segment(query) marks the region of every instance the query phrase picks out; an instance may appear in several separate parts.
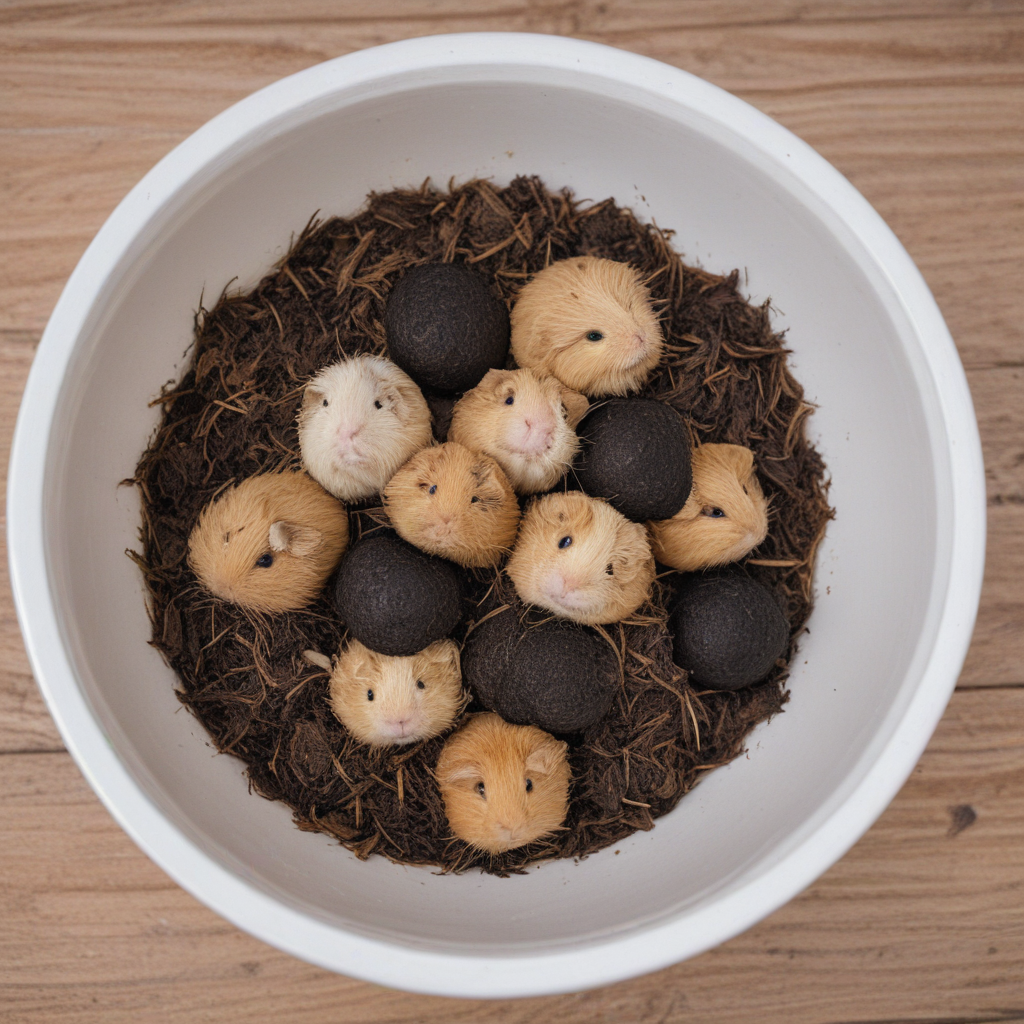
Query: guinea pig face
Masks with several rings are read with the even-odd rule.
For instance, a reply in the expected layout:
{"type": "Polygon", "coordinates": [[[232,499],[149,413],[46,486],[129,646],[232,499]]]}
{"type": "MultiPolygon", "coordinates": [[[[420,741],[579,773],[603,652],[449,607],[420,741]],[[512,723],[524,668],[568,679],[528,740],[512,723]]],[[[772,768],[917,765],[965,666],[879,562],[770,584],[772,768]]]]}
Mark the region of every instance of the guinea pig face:
{"type": "Polygon", "coordinates": [[[325,367],[306,386],[298,419],[299,442],[303,465],[312,476],[340,499],[354,501],[374,495],[413,453],[431,442],[430,411],[417,385],[397,365],[380,356],[362,355],[325,367]]]}
{"type": "Polygon", "coordinates": [[[343,506],[304,473],[285,473],[254,476],[226,492],[204,509],[189,539],[188,563],[206,588],[220,598],[259,611],[278,612],[302,608],[314,600],[340,559],[348,540],[348,518],[343,506]]]}
{"type": "Polygon", "coordinates": [[[411,744],[438,735],[450,727],[463,707],[463,696],[457,644],[449,640],[438,641],[411,657],[391,657],[374,652],[353,639],[340,655],[330,678],[330,702],[334,714],[359,742],[378,746],[411,744]]]}
{"type": "Polygon", "coordinates": [[[654,575],[654,563],[644,526],[631,522],[604,501],[576,492],[546,495],[536,500],[524,514],[516,544],[506,569],[522,600],[576,621],[591,625],[619,621],[636,611],[649,594],[654,575]]]}
{"type": "Polygon", "coordinates": [[[483,379],[456,404],[448,437],[473,450],[485,452],[497,461],[519,494],[532,494],[552,487],[565,472],[576,453],[579,441],[574,428],[588,408],[588,400],[550,375],[528,369],[508,370],[491,369],[483,379]]]}
{"type": "Polygon", "coordinates": [[[682,571],[695,571],[735,561],[747,555],[766,538],[768,530],[768,504],[764,497],[754,469],[753,451],[741,446],[725,444],[705,444],[692,452],[693,485],[690,496],[682,510],[671,519],[649,524],[654,556],[665,564],[682,571]]]}
{"type": "Polygon", "coordinates": [[[401,537],[424,551],[447,558],[464,566],[496,565],[514,541],[519,520],[519,508],[512,487],[495,460],[479,452],[473,452],[454,441],[421,450],[395,474],[384,490],[384,504],[392,524],[401,537]]]}
{"type": "Polygon", "coordinates": [[[627,264],[593,257],[576,257],[554,263],[539,273],[521,292],[511,312],[513,354],[520,365],[546,370],[570,387],[590,396],[622,395],[640,388],[661,358],[664,345],[660,324],[651,304],[650,295],[638,272],[627,264]]]}
{"type": "Polygon", "coordinates": [[[475,716],[446,742],[435,770],[450,826],[455,835],[475,848],[495,854],[528,844],[557,829],[565,819],[570,776],[565,745],[536,727],[510,725],[493,713],[475,716]]]}

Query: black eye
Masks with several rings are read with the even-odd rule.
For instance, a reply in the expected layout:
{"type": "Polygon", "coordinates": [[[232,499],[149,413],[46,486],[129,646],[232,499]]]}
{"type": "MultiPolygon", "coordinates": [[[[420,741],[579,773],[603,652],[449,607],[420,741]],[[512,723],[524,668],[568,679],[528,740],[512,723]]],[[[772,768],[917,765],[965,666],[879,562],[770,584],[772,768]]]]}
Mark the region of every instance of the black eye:
{"type": "Polygon", "coordinates": [[[473,496],[471,499],[471,503],[475,503],[479,501],[480,500],[478,496],[473,496]]]}
{"type": "Polygon", "coordinates": [[[367,701],[374,701],[374,693],[372,689],[367,689],[367,701]]]}
{"type": "Polygon", "coordinates": [[[564,549],[569,547],[572,543],[572,536],[565,536],[559,540],[558,545],[558,549],[564,549]]]}
{"type": "Polygon", "coordinates": [[[326,399],[324,399],[322,403],[323,406],[326,407],[328,406],[328,400],[326,399]]]}
{"type": "Polygon", "coordinates": [[[526,781],[526,793],[532,792],[533,786],[532,780],[528,778],[526,781]]]}
{"type": "Polygon", "coordinates": [[[375,400],[374,405],[374,407],[378,410],[382,408],[382,404],[379,400],[375,400]]]}
{"type": "Polygon", "coordinates": [[[273,555],[269,552],[262,555],[256,562],[257,567],[268,568],[273,564],[273,555]]]}
{"type": "Polygon", "coordinates": [[[609,563],[606,567],[605,573],[613,577],[614,571],[613,564],[609,563]]]}
{"type": "Polygon", "coordinates": [[[482,798],[486,799],[485,789],[485,785],[483,780],[476,785],[476,789],[479,794],[482,798]]]}
{"type": "Polygon", "coordinates": [[[586,338],[589,341],[593,342],[597,342],[603,339],[604,335],[600,331],[592,330],[587,333],[586,338]]]}
{"type": "Polygon", "coordinates": [[[511,396],[506,397],[505,402],[504,404],[509,405],[515,404],[514,403],[514,396],[509,395],[511,396]]]}
{"type": "Polygon", "coordinates": [[[421,690],[425,689],[425,685],[423,681],[422,680],[418,680],[416,684],[417,688],[421,690]]]}
{"type": "Polygon", "coordinates": [[[437,488],[436,484],[429,486],[429,488],[428,493],[432,495],[436,492],[437,488]]]}
{"type": "Polygon", "coordinates": [[[708,506],[701,510],[704,515],[714,518],[726,517],[724,512],[721,508],[708,506]]]}

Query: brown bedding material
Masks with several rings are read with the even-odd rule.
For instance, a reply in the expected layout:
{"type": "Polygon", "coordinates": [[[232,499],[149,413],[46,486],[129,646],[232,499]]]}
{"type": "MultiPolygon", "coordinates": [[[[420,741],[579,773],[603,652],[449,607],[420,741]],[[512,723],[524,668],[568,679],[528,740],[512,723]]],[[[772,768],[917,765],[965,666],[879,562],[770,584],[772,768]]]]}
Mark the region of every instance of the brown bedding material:
{"type": "MultiPolygon", "coordinates": [[[[700,691],[675,664],[665,623],[675,574],[663,569],[651,600],[633,619],[603,629],[623,667],[623,684],[607,717],[581,735],[568,736],[573,780],[566,827],[549,838],[495,857],[474,851],[450,835],[432,771],[444,738],[377,751],[355,743],[328,709],[326,673],[303,660],[304,649],[334,654],[346,631],[331,602],[332,583],[311,609],[268,617],[224,603],[203,591],[186,563],[187,540],[203,506],[228,485],[253,474],[299,465],[295,419],[305,381],[321,367],[348,354],[385,351],[384,314],[388,293],[406,268],[434,260],[464,262],[483,274],[509,306],[526,278],[554,260],[584,253],[629,262],[644,272],[664,317],[668,356],[642,393],[671,403],[688,421],[695,442],[729,442],[751,447],[770,508],[770,535],[746,563],[746,570],[775,590],[791,624],[790,652],[811,611],[814,555],[830,517],[824,463],[804,434],[810,406],[788,368],[782,336],[773,330],[768,304],[753,306],[740,297],[738,272],[722,277],[685,265],[669,245],[670,233],[640,222],[610,199],[588,206],[566,191],[550,193],[537,178],[520,177],[502,190],[483,180],[439,192],[431,186],[371,195],[364,212],[350,219],[311,220],[279,265],[248,294],[227,294],[197,315],[191,362],[179,382],[166,384],[158,399],[163,416],[133,478],[142,497],[141,553],[130,552],[145,575],[155,645],[180,677],[179,697],[207,729],[217,749],[244,760],[253,790],[291,806],[298,828],[330,834],[362,858],[377,853],[399,862],[509,874],[551,857],[581,857],[649,828],[708,772],[741,754],[749,730],[779,711],[788,698],[786,662],[780,661],[766,682],[739,692],[700,691]]],[[[479,570],[467,575],[464,621],[453,635],[459,640],[487,611],[516,600],[507,580],[479,570]]],[[[352,511],[353,538],[381,527],[382,512],[373,501],[352,511]]],[[[452,402],[431,397],[436,432],[443,438],[452,402]]]]}

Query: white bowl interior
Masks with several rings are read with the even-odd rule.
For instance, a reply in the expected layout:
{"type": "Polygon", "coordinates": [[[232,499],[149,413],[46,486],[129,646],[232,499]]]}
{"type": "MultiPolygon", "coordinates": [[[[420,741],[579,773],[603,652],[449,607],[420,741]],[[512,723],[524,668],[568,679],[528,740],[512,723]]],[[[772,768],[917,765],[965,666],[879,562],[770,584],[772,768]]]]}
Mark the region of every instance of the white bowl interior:
{"type": "Polygon", "coordinates": [[[949,564],[947,444],[927,368],[896,292],[840,221],[784,167],[701,113],[577,71],[460,68],[446,73],[398,75],[363,93],[341,90],[262,130],[190,178],[144,228],[105,283],[76,346],[60,395],[45,466],[49,584],[79,683],[111,746],[155,806],[213,861],[290,907],[349,931],[419,948],[478,955],[585,946],[703,906],[778,862],[854,788],[910,700],[932,641],[949,564]],[[174,697],[175,677],[151,648],[140,573],[123,552],[138,543],[139,506],[133,490],[118,483],[131,474],[159,413],[146,405],[164,381],[179,376],[201,291],[208,304],[232,278],[249,287],[269,268],[312,214],[351,214],[369,191],[483,174],[503,183],[526,172],[595,200],[609,196],[676,232],[675,244],[685,257],[715,271],[742,268],[753,300],[773,299],[778,326],[788,328],[794,371],[819,409],[808,423],[833,475],[831,498],[839,513],[818,556],[816,610],[794,667],[786,712],[751,735],[748,755],[713,773],[650,833],[641,833],[581,863],[557,861],[508,880],[476,874],[448,877],[375,858],[363,863],[325,837],[297,831],[285,807],[249,794],[240,762],[214,753],[203,730],[174,697]]]}

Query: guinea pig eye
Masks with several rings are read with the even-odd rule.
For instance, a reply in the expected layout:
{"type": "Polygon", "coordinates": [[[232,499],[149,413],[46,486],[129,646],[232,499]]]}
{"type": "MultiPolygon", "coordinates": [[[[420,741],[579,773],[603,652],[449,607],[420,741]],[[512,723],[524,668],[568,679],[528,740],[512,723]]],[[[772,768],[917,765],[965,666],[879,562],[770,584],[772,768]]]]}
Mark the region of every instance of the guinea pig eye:
{"type": "Polygon", "coordinates": [[[269,552],[262,555],[257,559],[256,564],[258,567],[265,568],[269,568],[273,563],[273,555],[269,552]]]}
{"type": "Polygon", "coordinates": [[[474,495],[471,499],[471,503],[476,503],[480,500],[479,497],[474,495]]]}
{"type": "Polygon", "coordinates": [[[602,332],[593,330],[586,333],[586,339],[592,342],[596,342],[603,340],[604,336],[602,332]]]}
{"type": "Polygon", "coordinates": [[[514,404],[514,396],[510,395],[505,399],[504,405],[505,404],[510,406],[514,404]]]}
{"type": "Polygon", "coordinates": [[[725,517],[725,513],[721,508],[709,506],[705,506],[702,510],[703,515],[713,518],[718,518],[725,517]]]}
{"type": "Polygon", "coordinates": [[[367,689],[367,700],[372,702],[374,699],[374,693],[372,689],[367,689]]]}
{"type": "Polygon", "coordinates": [[[418,689],[423,690],[425,689],[425,685],[423,681],[418,679],[416,685],[418,689]]]}
{"type": "Polygon", "coordinates": [[[558,545],[558,549],[564,549],[569,547],[572,543],[572,536],[565,536],[559,540],[558,545]]]}
{"type": "Polygon", "coordinates": [[[437,485],[436,484],[429,486],[428,493],[431,495],[435,494],[437,489],[437,485]]]}
{"type": "Polygon", "coordinates": [[[477,783],[476,790],[482,798],[486,799],[485,786],[484,782],[482,781],[477,783]]]}
{"type": "Polygon", "coordinates": [[[328,406],[328,400],[325,398],[322,403],[323,406],[326,407],[328,406]]]}
{"type": "Polygon", "coordinates": [[[609,563],[606,567],[605,571],[607,575],[614,576],[614,568],[612,563],[609,563]]]}
{"type": "Polygon", "coordinates": [[[379,409],[378,410],[382,408],[382,404],[379,400],[375,400],[374,405],[375,409],[379,409]]]}
{"type": "Polygon", "coordinates": [[[532,780],[528,778],[526,781],[526,792],[528,793],[532,792],[533,784],[532,780]]]}

